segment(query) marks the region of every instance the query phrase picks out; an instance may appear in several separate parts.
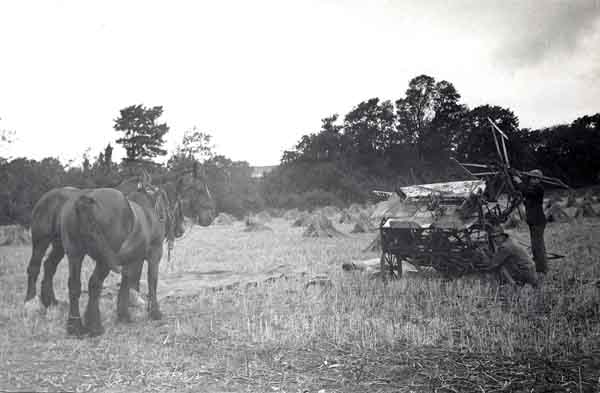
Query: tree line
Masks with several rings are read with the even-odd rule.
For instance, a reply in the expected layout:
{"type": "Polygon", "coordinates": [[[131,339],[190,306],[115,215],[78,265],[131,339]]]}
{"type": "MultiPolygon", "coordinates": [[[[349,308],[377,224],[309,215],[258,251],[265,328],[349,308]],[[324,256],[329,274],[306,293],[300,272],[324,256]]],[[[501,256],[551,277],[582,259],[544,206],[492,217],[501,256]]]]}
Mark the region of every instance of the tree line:
{"type": "MultiPolygon", "coordinates": [[[[30,224],[32,208],[44,193],[55,187],[72,186],[83,188],[106,187],[116,187],[123,181],[147,171],[158,184],[180,180],[185,215],[204,225],[208,225],[217,212],[226,212],[242,218],[246,212],[264,208],[257,182],[251,177],[252,169],[247,162],[235,161],[214,152],[210,135],[195,128],[186,131],[178,146],[163,165],[157,163],[157,158],[169,155],[164,147],[166,134],[171,130],[166,123],[159,121],[164,109],[160,106],[148,107],[141,105],[132,105],[121,110],[119,115],[114,121],[114,130],[119,136],[116,142],[125,148],[125,157],[118,163],[113,158],[113,147],[110,143],[93,157],[88,149],[83,155],[81,166],[63,165],[57,158],[46,158],[40,161],[24,158],[7,159],[0,157],[0,225],[18,223],[26,226],[30,224]]],[[[14,132],[2,131],[0,143],[9,145],[14,132]]]]}
{"type": "MultiPolygon", "coordinates": [[[[182,178],[185,214],[202,224],[208,224],[217,212],[226,212],[239,217],[266,207],[311,209],[316,206],[331,205],[341,206],[366,201],[374,189],[391,190],[404,185],[465,179],[466,174],[452,159],[474,163],[493,163],[498,160],[488,118],[509,136],[508,148],[511,165],[523,170],[537,168],[575,187],[598,183],[600,170],[600,113],[579,118],[570,123],[539,129],[520,128],[518,117],[508,108],[492,105],[483,105],[471,108],[460,101],[461,97],[452,83],[421,74],[410,81],[404,95],[395,101],[372,98],[358,104],[343,117],[335,114],[323,119],[318,131],[303,135],[292,149],[283,153],[279,166],[261,179],[253,179],[251,166],[245,161],[234,161],[213,151],[210,135],[195,128],[186,131],[178,146],[163,165],[157,163],[157,158],[169,155],[163,145],[170,126],[159,120],[164,110],[161,106],[132,105],[121,110],[113,125],[117,143],[125,149],[125,157],[118,163],[113,158],[113,147],[110,143],[94,156],[88,150],[84,154],[81,166],[64,166],[54,157],[39,161],[23,158],[8,160],[0,157],[0,225],[12,223],[29,224],[32,208],[41,195],[52,188],[67,185],[88,188],[117,186],[120,182],[145,170],[158,182],[182,178]]],[[[0,130],[0,147],[9,146],[15,135],[14,131],[0,130]]]]}
{"type": "Polygon", "coordinates": [[[540,168],[548,175],[557,177],[575,187],[588,185],[600,181],[600,113],[579,118],[571,123],[539,129],[520,128],[518,118],[511,109],[493,105],[482,105],[471,109],[460,101],[461,96],[450,81],[438,81],[427,75],[420,75],[410,81],[404,96],[393,102],[374,98],[361,102],[342,118],[337,114],[323,119],[320,130],[302,136],[293,149],[283,153],[280,166],[264,179],[263,194],[267,205],[286,207],[308,206],[318,203],[338,205],[365,201],[373,189],[392,190],[398,186],[465,179],[466,173],[452,159],[472,163],[497,163],[496,147],[492,137],[490,119],[509,137],[508,148],[510,164],[522,170],[540,168]]]}

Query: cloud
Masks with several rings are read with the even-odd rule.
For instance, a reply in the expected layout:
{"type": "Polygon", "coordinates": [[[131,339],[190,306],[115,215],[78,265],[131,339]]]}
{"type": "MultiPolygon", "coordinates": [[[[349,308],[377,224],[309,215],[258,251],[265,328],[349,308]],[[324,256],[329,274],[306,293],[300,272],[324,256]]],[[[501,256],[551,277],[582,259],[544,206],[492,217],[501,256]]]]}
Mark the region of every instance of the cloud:
{"type": "Polygon", "coordinates": [[[564,57],[576,52],[582,39],[598,30],[600,19],[600,0],[509,0],[497,2],[476,0],[433,0],[416,4],[399,0],[390,0],[385,3],[387,12],[393,13],[396,20],[400,15],[408,16],[408,20],[425,22],[422,28],[433,29],[440,29],[447,35],[462,39],[470,37],[484,45],[491,55],[491,59],[513,69],[517,68],[535,66],[549,57],[564,57]]]}
{"type": "Polygon", "coordinates": [[[469,106],[492,103],[510,107],[530,126],[544,125],[548,121],[571,121],[575,115],[596,111],[600,96],[600,16],[600,0],[425,0],[298,0],[290,3],[272,0],[213,2],[130,2],[106,1],[93,6],[72,0],[50,2],[39,0],[33,13],[29,2],[7,2],[0,5],[0,38],[3,57],[9,61],[0,62],[0,109],[7,122],[22,136],[22,142],[11,144],[12,149],[32,155],[62,154],[77,157],[90,145],[100,149],[116,136],[111,124],[119,109],[132,104],[164,105],[166,122],[172,127],[170,143],[180,139],[182,131],[195,125],[212,134],[219,153],[265,166],[278,161],[283,150],[293,146],[301,135],[319,128],[320,119],[336,112],[343,115],[357,103],[371,97],[396,100],[403,94],[410,79],[423,73],[453,82],[469,106]],[[262,142],[260,149],[248,149],[257,139],[262,142]]]}
{"type": "Polygon", "coordinates": [[[595,0],[580,1],[556,1],[524,2],[516,3],[504,10],[503,17],[505,25],[504,34],[501,38],[493,56],[503,64],[515,68],[534,66],[548,59],[569,56],[576,52],[582,39],[593,33],[595,27],[600,19],[600,0],[595,0]]]}

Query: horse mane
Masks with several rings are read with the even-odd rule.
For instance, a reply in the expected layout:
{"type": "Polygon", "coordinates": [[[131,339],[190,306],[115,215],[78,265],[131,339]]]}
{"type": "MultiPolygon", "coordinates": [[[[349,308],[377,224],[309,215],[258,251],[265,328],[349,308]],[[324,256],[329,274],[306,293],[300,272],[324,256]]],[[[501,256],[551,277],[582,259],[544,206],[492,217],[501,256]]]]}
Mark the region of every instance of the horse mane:
{"type": "Polygon", "coordinates": [[[154,206],[155,210],[159,215],[159,220],[165,220],[170,221],[171,219],[170,205],[170,201],[167,194],[165,190],[159,187],[154,191],[157,195],[154,206]]]}
{"type": "Polygon", "coordinates": [[[175,218],[173,212],[174,209],[171,209],[171,203],[167,193],[164,189],[159,187],[157,191],[157,197],[155,203],[155,209],[158,213],[159,211],[164,215],[165,223],[165,237],[168,243],[171,248],[175,238],[175,224],[176,226],[175,218]],[[161,204],[161,200],[163,203],[161,204]]]}
{"type": "Polygon", "coordinates": [[[114,187],[120,191],[129,199],[134,201],[144,195],[142,203],[146,203],[148,207],[152,206],[157,214],[160,221],[165,223],[165,237],[172,249],[175,237],[176,217],[175,213],[176,209],[181,209],[179,197],[181,191],[182,181],[180,175],[175,180],[165,182],[166,177],[163,177],[160,185],[154,185],[148,182],[149,178],[145,181],[142,175],[138,175],[123,179],[119,184],[114,187]],[[149,185],[155,195],[151,197],[146,189],[149,185]]]}
{"type": "Polygon", "coordinates": [[[150,195],[145,189],[134,191],[125,196],[130,200],[143,206],[144,208],[153,210],[157,216],[158,220],[165,225],[165,238],[170,241],[174,241],[174,230],[175,224],[173,215],[170,206],[170,201],[166,192],[163,188],[157,186],[153,186],[154,196],[150,195]]]}

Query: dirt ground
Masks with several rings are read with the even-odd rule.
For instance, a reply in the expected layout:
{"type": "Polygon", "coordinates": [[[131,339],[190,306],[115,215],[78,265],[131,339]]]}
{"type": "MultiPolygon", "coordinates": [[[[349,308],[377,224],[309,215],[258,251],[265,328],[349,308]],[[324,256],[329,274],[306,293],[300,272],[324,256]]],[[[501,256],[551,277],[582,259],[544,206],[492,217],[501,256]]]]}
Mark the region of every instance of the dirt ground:
{"type": "MultiPolygon", "coordinates": [[[[531,306],[526,294],[480,293],[468,282],[450,283],[440,280],[405,278],[385,289],[374,280],[364,280],[357,274],[345,275],[340,266],[346,261],[375,260],[379,254],[362,252],[376,234],[349,234],[352,225],[335,225],[348,236],[329,239],[306,239],[301,236],[303,229],[274,219],[274,233],[244,233],[243,224],[195,229],[177,243],[172,261],[162,263],[158,291],[164,320],[149,321],[143,308],[132,308],[134,323],[117,324],[114,313],[119,276],[109,275],[100,304],[105,334],[95,338],[77,339],[65,336],[67,272],[66,262],[59,265],[55,286],[61,305],[42,313],[38,310],[27,311],[23,305],[29,248],[25,246],[3,247],[0,256],[0,391],[197,392],[433,392],[518,391],[600,391],[600,355],[583,355],[586,346],[594,346],[594,334],[583,336],[580,326],[600,326],[593,303],[574,310],[566,306],[567,297],[551,295],[571,284],[577,291],[567,295],[594,300],[596,295],[583,296],[584,284],[568,275],[562,278],[564,266],[579,259],[597,257],[597,222],[586,222],[586,232],[574,226],[550,226],[550,245],[560,252],[578,246],[582,254],[571,254],[568,261],[553,264],[555,275],[549,279],[547,314],[527,313],[519,320],[516,305],[502,298],[513,296],[525,309],[531,306]],[[427,340],[418,345],[399,340],[385,346],[369,338],[372,323],[400,318],[400,326],[417,335],[420,324],[428,331],[454,317],[458,324],[453,335],[469,331],[466,343],[484,330],[467,329],[461,313],[479,323],[499,313],[499,320],[513,319],[517,337],[538,334],[524,323],[530,319],[535,329],[554,329],[553,338],[560,341],[550,348],[568,348],[570,356],[566,358],[550,351],[544,355],[509,355],[427,340]],[[455,308],[432,319],[417,317],[418,310],[447,309],[456,298],[455,308]],[[329,326],[337,318],[342,318],[340,336],[327,337],[329,326]],[[452,298],[436,299],[436,287],[460,291],[452,298]],[[570,312],[569,325],[551,322],[570,312]],[[341,304],[337,312],[328,308],[335,303],[341,304]],[[564,332],[556,326],[570,326],[570,332],[564,332]]],[[[93,264],[86,263],[83,279],[82,311],[87,301],[86,284],[93,264]]],[[[589,276],[581,265],[575,265],[577,280],[589,276]]],[[[443,336],[441,340],[459,340],[443,336]]],[[[527,238],[525,230],[517,232],[527,238]]]]}

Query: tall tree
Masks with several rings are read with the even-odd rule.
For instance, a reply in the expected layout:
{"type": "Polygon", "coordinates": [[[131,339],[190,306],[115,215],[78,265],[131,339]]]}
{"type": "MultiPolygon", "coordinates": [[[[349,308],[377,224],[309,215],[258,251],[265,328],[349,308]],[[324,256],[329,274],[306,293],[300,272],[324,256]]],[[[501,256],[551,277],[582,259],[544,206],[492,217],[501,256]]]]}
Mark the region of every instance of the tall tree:
{"type": "Polygon", "coordinates": [[[391,147],[389,151],[391,166],[404,171],[404,183],[439,181],[450,177],[448,162],[451,152],[455,149],[457,132],[461,127],[464,114],[467,110],[465,106],[459,103],[460,95],[452,83],[444,80],[437,82],[433,77],[426,75],[420,75],[411,80],[403,98],[397,99],[396,104],[397,130],[395,143],[391,147]]]}
{"type": "Polygon", "coordinates": [[[104,150],[97,155],[91,165],[88,163],[87,171],[84,164],[84,169],[82,172],[87,182],[86,187],[109,187],[119,183],[120,177],[117,170],[117,166],[112,163],[112,148],[109,143],[104,150]]]}
{"type": "Polygon", "coordinates": [[[421,75],[411,80],[405,94],[405,98],[398,99],[396,102],[396,111],[398,123],[398,130],[402,136],[401,142],[416,145],[420,136],[428,126],[435,114],[434,110],[435,86],[435,79],[427,75],[421,75]]]}
{"type": "Polygon", "coordinates": [[[340,132],[343,128],[342,126],[335,123],[338,121],[339,115],[334,113],[332,116],[325,118],[321,120],[322,124],[320,132],[317,135],[314,141],[316,145],[317,157],[322,160],[328,160],[326,161],[336,160],[340,157],[345,147],[344,140],[348,139],[340,132]]]}
{"type": "Polygon", "coordinates": [[[157,106],[150,108],[139,105],[133,105],[120,110],[120,117],[114,120],[114,130],[124,133],[124,137],[118,139],[117,143],[121,144],[126,150],[126,156],[125,161],[128,163],[149,161],[158,156],[166,155],[167,151],[163,149],[164,141],[164,136],[168,132],[169,128],[166,123],[158,123],[157,120],[163,114],[163,110],[162,106],[157,106]]]}
{"type": "Polygon", "coordinates": [[[429,160],[433,160],[448,157],[451,151],[455,150],[456,146],[456,135],[462,127],[462,121],[467,110],[466,106],[459,103],[460,95],[457,91],[452,83],[445,81],[436,82],[432,108],[435,114],[426,128],[422,132],[419,136],[419,141],[420,149],[429,160]]]}
{"type": "Polygon", "coordinates": [[[465,120],[461,129],[457,136],[457,147],[455,155],[461,160],[469,162],[494,162],[500,159],[497,152],[494,141],[490,123],[488,118],[492,120],[509,138],[508,147],[509,152],[514,153],[510,148],[511,141],[519,139],[518,135],[519,131],[518,126],[519,122],[517,117],[511,110],[497,106],[483,105],[470,110],[465,116],[465,120]]]}
{"type": "Polygon", "coordinates": [[[377,163],[383,156],[385,151],[390,145],[395,133],[394,125],[395,121],[393,106],[390,101],[386,101],[380,102],[379,98],[373,98],[366,101],[362,102],[346,115],[344,121],[344,134],[351,139],[352,143],[353,156],[353,161],[360,165],[365,165],[369,167],[377,163]]]}
{"type": "Polygon", "coordinates": [[[184,204],[186,213],[192,217],[202,225],[209,225],[214,217],[216,207],[215,202],[212,196],[214,184],[210,182],[206,172],[206,167],[205,162],[213,156],[213,147],[210,142],[212,137],[208,134],[200,131],[195,127],[185,131],[182,140],[178,145],[175,151],[169,159],[167,163],[168,170],[172,173],[176,173],[178,177],[182,176],[183,182],[182,184],[184,204]]]}
{"type": "Polygon", "coordinates": [[[435,79],[427,75],[420,75],[410,81],[405,97],[396,101],[397,126],[400,143],[412,145],[419,160],[424,161],[435,161],[443,157],[447,157],[450,151],[455,148],[455,135],[461,127],[461,120],[466,111],[466,107],[459,103],[460,95],[452,83],[443,80],[436,83],[435,79]]]}
{"type": "Polygon", "coordinates": [[[211,135],[200,131],[195,127],[185,131],[181,142],[177,147],[175,151],[168,161],[167,166],[171,171],[177,171],[194,170],[194,177],[198,177],[201,164],[214,155],[213,150],[214,147],[211,143],[211,135]]]}
{"type": "Polygon", "coordinates": [[[84,175],[88,176],[91,168],[90,155],[91,149],[89,146],[84,152],[82,157],[83,159],[82,163],[82,167],[84,175]]]}
{"type": "Polygon", "coordinates": [[[178,151],[187,156],[192,157],[201,162],[205,161],[213,156],[213,146],[211,143],[211,135],[200,131],[194,126],[191,130],[187,130],[184,134],[181,145],[178,147],[178,151]]]}
{"type": "Polygon", "coordinates": [[[339,117],[336,113],[331,116],[323,119],[321,129],[318,133],[314,133],[303,135],[295,147],[295,151],[285,151],[282,159],[282,163],[289,163],[296,160],[309,161],[331,161],[339,159],[347,148],[351,143],[351,139],[342,133],[343,126],[336,123],[339,117]]]}
{"type": "Polygon", "coordinates": [[[111,170],[113,165],[112,158],[113,149],[110,143],[106,146],[103,156],[104,158],[103,165],[106,171],[110,171],[111,170]]]}

